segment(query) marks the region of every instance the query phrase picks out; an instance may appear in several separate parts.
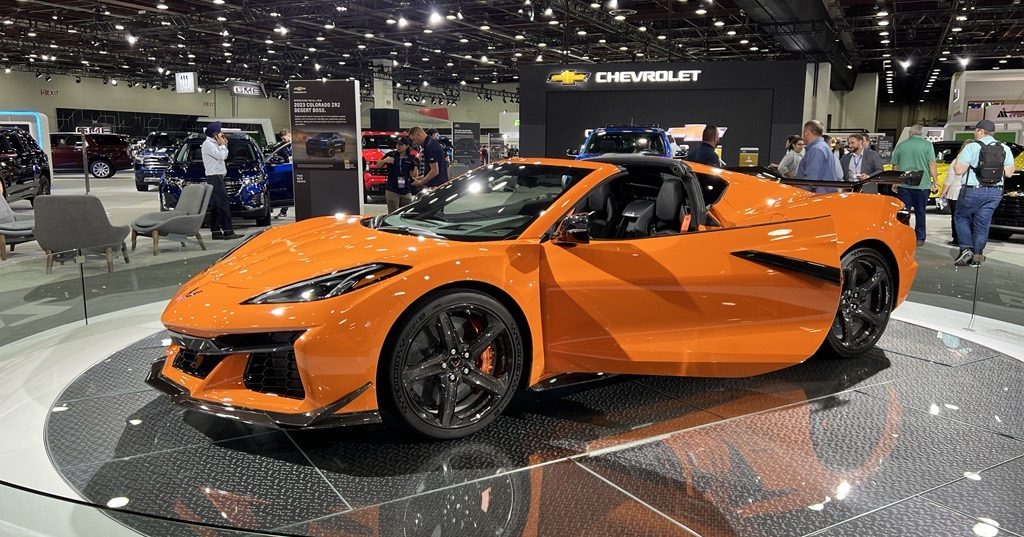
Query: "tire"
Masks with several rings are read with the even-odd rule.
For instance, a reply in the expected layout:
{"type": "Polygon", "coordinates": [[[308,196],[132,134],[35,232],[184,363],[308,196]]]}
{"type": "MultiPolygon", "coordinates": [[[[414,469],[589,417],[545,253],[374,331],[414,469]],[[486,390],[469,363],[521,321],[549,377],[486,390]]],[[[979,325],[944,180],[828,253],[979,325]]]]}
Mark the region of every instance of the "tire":
{"type": "Polygon", "coordinates": [[[272,208],[269,199],[269,195],[265,193],[264,196],[264,200],[265,212],[256,219],[256,225],[262,227],[267,227],[271,226],[272,220],[272,208]]]}
{"type": "Polygon", "coordinates": [[[112,165],[109,161],[102,159],[98,159],[89,163],[89,172],[95,177],[101,179],[105,179],[114,175],[115,171],[112,165]]]}
{"type": "Polygon", "coordinates": [[[1014,233],[1010,231],[999,229],[989,229],[989,239],[1004,241],[1010,239],[1014,233]]]}
{"type": "Polygon", "coordinates": [[[507,309],[493,298],[479,293],[464,291],[436,297],[417,307],[396,326],[397,335],[382,353],[380,378],[382,390],[378,394],[386,411],[390,411],[406,426],[418,434],[435,439],[452,439],[470,435],[489,425],[507,406],[519,384],[524,361],[524,345],[518,324],[507,309]]]}
{"type": "Polygon", "coordinates": [[[148,192],[149,190],[149,185],[143,182],[138,182],[140,181],[136,180],[136,185],[137,191],[142,192],[148,192]]]}
{"type": "Polygon", "coordinates": [[[327,157],[333,158],[335,155],[336,154],[336,150],[333,148],[329,148],[326,152],[327,157]]]}
{"type": "Polygon", "coordinates": [[[843,287],[839,307],[822,347],[825,357],[852,358],[860,355],[872,348],[884,331],[895,303],[895,295],[893,270],[886,259],[876,250],[869,248],[858,248],[846,253],[842,258],[843,287]]]}

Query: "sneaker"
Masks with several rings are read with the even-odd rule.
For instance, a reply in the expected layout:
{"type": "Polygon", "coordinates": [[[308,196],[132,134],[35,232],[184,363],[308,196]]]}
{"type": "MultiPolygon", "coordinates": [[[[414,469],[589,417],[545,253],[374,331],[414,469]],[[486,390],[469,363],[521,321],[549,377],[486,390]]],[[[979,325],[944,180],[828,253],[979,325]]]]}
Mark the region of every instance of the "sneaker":
{"type": "Polygon", "coordinates": [[[223,237],[223,233],[220,231],[211,231],[211,236],[213,240],[219,240],[223,237]]]}
{"type": "Polygon", "coordinates": [[[916,244],[918,245],[916,246],[921,246],[925,244],[925,241],[923,240],[917,240],[916,244]]]}
{"type": "Polygon", "coordinates": [[[973,258],[973,254],[971,250],[963,250],[960,254],[956,259],[954,263],[955,266],[965,266],[969,265],[973,258]]]}
{"type": "Polygon", "coordinates": [[[239,235],[232,232],[227,232],[213,237],[214,240],[229,240],[238,239],[243,237],[243,235],[239,235]]]}

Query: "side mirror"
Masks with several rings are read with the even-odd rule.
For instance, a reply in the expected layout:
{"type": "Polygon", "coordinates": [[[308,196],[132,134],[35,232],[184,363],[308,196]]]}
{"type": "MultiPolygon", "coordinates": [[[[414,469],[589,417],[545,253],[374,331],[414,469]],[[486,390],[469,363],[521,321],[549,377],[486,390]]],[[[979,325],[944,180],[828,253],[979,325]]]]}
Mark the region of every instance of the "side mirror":
{"type": "Polygon", "coordinates": [[[566,151],[566,155],[569,156],[578,156],[580,152],[579,149],[569,149],[567,150],[566,151]]]}
{"type": "Polygon", "coordinates": [[[589,244],[590,218],[590,213],[577,213],[566,217],[561,221],[557,229],[553,238],[553,242],[558,245],[565,246],[573,246],[579,244],[589,244]]]}

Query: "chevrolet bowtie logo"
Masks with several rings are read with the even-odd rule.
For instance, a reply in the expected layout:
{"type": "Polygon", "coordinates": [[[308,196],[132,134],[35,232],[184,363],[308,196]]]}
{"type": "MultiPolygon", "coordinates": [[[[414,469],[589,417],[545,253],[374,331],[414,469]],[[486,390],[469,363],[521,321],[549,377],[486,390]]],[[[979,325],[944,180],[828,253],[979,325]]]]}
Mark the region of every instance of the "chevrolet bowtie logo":
{"type": "Polygon", "coordinates": [[[577,72],[573,70],[563,70],[563,71],[549,75],[548,82],[551,83],[559,83],[564,86],[573,86],[580,82],[584,82],[588,80],[590,76],[590,73],[582,72],[577,72]]]}

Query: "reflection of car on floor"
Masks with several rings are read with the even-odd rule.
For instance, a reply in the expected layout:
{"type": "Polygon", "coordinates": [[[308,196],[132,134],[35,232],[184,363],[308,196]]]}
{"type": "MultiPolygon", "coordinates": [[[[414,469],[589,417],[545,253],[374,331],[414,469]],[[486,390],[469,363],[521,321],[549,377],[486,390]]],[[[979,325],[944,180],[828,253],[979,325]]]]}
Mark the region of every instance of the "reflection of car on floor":
{"type": "Polygon", "coordinates": [[[567,151],[568,156],[574,156],[578,159],[585,159],[607,154],[640,154],[670,158],[674,157],[672,139],[666,130],[656,127],[630,126],[609,126],[595,129],[587,138],[581,148],[567,151]]]}
{"type": "Polygon", "coordinates": [[[916,272],[914,236],[900,202],[887,197],[855,194],[818,194],[732,172],[647,156],[611,156],[596,160],[515,159],[470,172],[390,215],[362,219],[342,215],[319,218],[265,231],[186,284],[171,301],[161,320],[175,334],[165,360],[155,363],[149,381],[190,408],[251,422],[288,427],[311,427],[379,421],[381,410],[418,432],[438,439],[470,435],[495,419],[519,388],[544,386],[588,373],[729,377],[756,375],[801,362],[817,352],[852,358],[868,350],[882,334],[892,309],[906,297],[916,272]]]}
{"type": "Polygon", "coordinates": [[[336,132],[323,132],[306,139],[305,144],[306,153],[311,156],[318,155],[323,155],[328,157],[332,157],[341,152],[345,152],[346,143],[341,134],[336,132]]]}
{"type": "MultiPolygon", "coordinates": [[[[87,143],[86,156],[89,173],[98,178],[109,178],[119,171],[133,168],[133,160],[130,153],[130,143],[127,137],[115,134],[88,134],[84,136],[87,143]]],[[[83,170],[82,135],[77,133],[58,133],[50,133],[51,151],[54,171],[71,172],[83,170]]]]}
{"type": "Polygon", "coordinates": [[[49,194],[51,188],[49,163],[46,155],[28,132],[17,128],[0,128],[0,190],[5,199],[11,202],[23,199],[34,200],[36,196],[49,194]]]}
{"type": "MultiPolygon", "coordinates": [[[[257,225],[269,226],[271,222],[271,205],[270,192],[273,187],[269,184],[262,154],[257,145],[249,136],[237,133],[227,133],[229,154],[226,163],[227,173],[224,182],[230,200],[232,216],[256,220],[257,225]]],[[[169,210],[175,207],[182,189],[186,184],[204,182],[205,172],[202,157],[202,145],[206,137],[195,135],[185,141],[174,154],[170,166],[162,176],[159,189],[161,210],[169,210]]]]}
{"type": "Polygon", "coordinates": [[[138,191],[148,191],[150,184],[159,185],[160,178],[165,170],[170,166],[170,154],[189,137],[189,133],[181,131],[172,131],[168,132],[154,132],[149,134],[135,157],[135,182],[138,191]]]}

